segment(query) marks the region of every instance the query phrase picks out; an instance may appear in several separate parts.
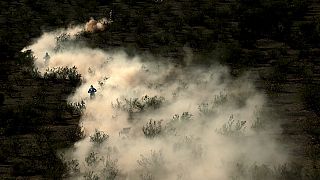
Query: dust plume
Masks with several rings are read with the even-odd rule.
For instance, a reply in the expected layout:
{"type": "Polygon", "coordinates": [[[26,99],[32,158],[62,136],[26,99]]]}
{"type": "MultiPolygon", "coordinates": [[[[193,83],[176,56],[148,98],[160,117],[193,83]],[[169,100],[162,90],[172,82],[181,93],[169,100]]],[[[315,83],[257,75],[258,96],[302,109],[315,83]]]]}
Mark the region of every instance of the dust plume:
{"type": "Polygon", "coordinates": [[[105,18],[98,20],[98,21],[91,17],[89,21],[86,23],[85,27],[85,31],[90,32],[103,31],[107,28],[107,24],[109,23],[107,19],[105,18]]]}
{"type": "Polygon", "coordinates": [[[112,17],[112,11],[109,12],[109,19],[105,17],[97,20],[91,17],[89,21],[84,24],[75,26],[71,26],[65,29],[59,29],[52,32],[46,32],[31,45],[23,49],[22,52],[32,48],[34,56],[38,59],[35,63],[36,67],[38,67],[43,73],[44,68],[47,68],[45,63],[43,60],[46,53],[51,54],[56,55],[58,51],[63,51],[61,50],[69,49],[75,43],[69,43],[78,38],[82,33],[86,32],[93,33],[97,31],[105,31],[108,25],[113,22],[112,17]]]}
{"type": "Polygon", "coordinates": [[[95,20],[92,16],[90,19],[85,25],[85,31],[87,32],[91,32],[91,33],[99,31],[103,31],[106,30],[107,26],[113,22],[112,17],[112,9],[109,13],[109,18],[104,17],[104,18],[97,20],[95,20]]]}
{"type": "MultiPolygon", "coordinates": [[[[57,32],[43,34],[34,44],[29,47],[37,58],[34,63],[42,73],[48,67],[71,67],[76,66],[83,78],[83,82],[73,95],[69,97],[68,102],[77,102],[84,101],[86,105],[80,123],[86,136],[81,140],[75,143],[73,148],[64,151],[65,155],[65,162],[69,168],[68,178],[73,179],[93,179],[97,178],[110,179],[204,179],[250,179],[254,176],[245,169],[251,169],[265,167],[273,167],[287,162],[286,153],[271,134],[280,133],[266,122],[272,117],[264,111],[265,98],[262,93],[258,92],[247,76],[236,78],[230,76],[228,68],[219,64],[209,67],[202,67],[192,66],[192,57],[189,49],[186,66],[176,66],[168,61],[156,59],[151,57],[130,57],[122,51],[104,51],[71,45],[60,51],[53,51],[57,44],[55,37],[57,32]],[[46,66],[40,59],[47,50],[51,56],[50,62],[46,66]],[[94,86],[97,90],[94,98],[90,100],[88,92],[90,85],[94,86]]],[[[257,179],[273,179],[262,173],[262,177],[257,179]]]]}

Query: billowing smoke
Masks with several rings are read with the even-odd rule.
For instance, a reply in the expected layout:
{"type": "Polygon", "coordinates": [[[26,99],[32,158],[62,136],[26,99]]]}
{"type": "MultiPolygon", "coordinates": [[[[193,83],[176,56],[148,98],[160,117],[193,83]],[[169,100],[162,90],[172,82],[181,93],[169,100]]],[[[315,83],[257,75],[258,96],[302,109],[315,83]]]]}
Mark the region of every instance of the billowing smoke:
{"type": "MultiPolygon", "coordinates": [[[[280,133],[266,122],[271,116],[264,111],[265,97],[255,89],[254,85],[249,81],[248,75],[238,78],[230,77],[228,68],[219,64],[209,67],[203,67],[191,66],[190,51],[187,60],[187,66],[182,67],[172,64],[168,61],[147,57],[130,57],[122,51],[113,51],[107,52],[97,49],[92,49],[73,45],[61,51],[53,51],[57,45],[55,39],[57,32],[43,34],[30,48],[37,58],[35,64],[42,73],[47,67],[69,67],[76,66],[83,79],[83,83],[68,100],[72,102],[84,101],[86,105],[80,124],[83,128],[85,138],[75,143],[73,148],[64,151],[65,155],[65,161],[68,165],[70,179],[93,179],[99,177],[105,179],[217,179],[249,179],[254,178],[248,169],[258,170],[256,174],[266,169],[260,167],[267,167],[272,168],[287,161],[286,153],[270,134],[280,133]],[[42,57],[46,51],[50,52],[51,58],[47,66],[43,62],[42,57]],[[90,99],[88,92],[90,85],[94,86],[97,90],[94,98],[90,99]]],[[[262,173],[265,178],[271,178],[262,173]]]]}

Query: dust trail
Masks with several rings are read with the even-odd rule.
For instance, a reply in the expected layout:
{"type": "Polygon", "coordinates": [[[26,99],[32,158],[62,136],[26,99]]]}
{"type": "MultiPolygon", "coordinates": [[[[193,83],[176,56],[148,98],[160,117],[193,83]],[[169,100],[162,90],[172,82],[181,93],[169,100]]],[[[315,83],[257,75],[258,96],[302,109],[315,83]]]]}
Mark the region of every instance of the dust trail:
{"type": "MultiPolygon", "coordinates": [[[[241,171],[241,167],[266,164],[271,167],[287,162],[286,154],[270,134],[276,133],[276,129],[265,128],[267,124],[261,123],[261,119],[268,119],[270,115],[263,115],[263,110],[265,98],[245,76],[235,79],[230,77],[228,68],[220,65],[205,68],[189,66],[185,67],[178,67],[165,61],[161,61],[157,59],[136,56],[130,59],[123,51],[106,52],[98,49],[81,48],[72,43],[60,51],[54,51],[57,45],[55,37],[60,33],[72,32],[79,33],[81,28],[76,27],[65,31],[59,31],[43,34],[34,44],[29,47],[37,58],[35,64],[42,73],[46,67],[41,58],[46,51],[50,52],[51,57],[48,67],[55,67],[76,66],[83,77],[83,83],[69,99],[69,103],[84,100],[87,106],[80,121],[85,134],[85,138],[75,143],[73,148],[65,151],[71,179],[87,178],[92,180],[96,177],[114,179],[251,179],[251,175],[241,171]],[[89,99],[88,89],[92,85],[98,89],[94,99],[89,99]]],[[[189,51],[186,65],[191,64],[192,58],[189,51]]]]}
{"type": "Polygon", "coordinates": [[[111,23],[111,20],[106,19],[108,18],[103,18],[99,20],[98,21],[93,18],[91,18],[89,22],[86,23],[85,27],[85,31],[89,32],[104,31],[107,27],[108,24],[111,23]]]}
{"type": "Polygon", "coordinates": [[[109,17],[107,18],[105,17],[101,19],[97,20],[95,20],[92,16],[90,19],[85,25],[85,31],[87,32],[91,32],[102,31],[106,30],[107,26],[113,22],[112,17],[112,9],[109,13],[109,17]]]}
{"type": "MultiPolygon", "coordinates": [[[[110,11],[108,18],[106,17],[96,20],[91,17],[89,21],[82,25],[71,26],[66,29],[58,29],[52,32],[46,32],[31,45],[23,49],[22,52],[28,49],[32,49],[34,55],[37,59],[35,62],[36,67],[38,67],[41,72],[44,72],[46,68],[48,68],[44,61],[44,57],[46,53],[49,53],[51,58],[51,55],[58,55],[57,51],[61,51],[67,49],[73,49],[72,46],[76,44],[71,42],[76,39],[84,32],[92,33],[98,31],[104,31],[108,28],[106,27],[113,22],[112,17],[112,11],[110,11]]],[[[57,66],[59,64],[49,64],[49,68],[57,66]]]]}

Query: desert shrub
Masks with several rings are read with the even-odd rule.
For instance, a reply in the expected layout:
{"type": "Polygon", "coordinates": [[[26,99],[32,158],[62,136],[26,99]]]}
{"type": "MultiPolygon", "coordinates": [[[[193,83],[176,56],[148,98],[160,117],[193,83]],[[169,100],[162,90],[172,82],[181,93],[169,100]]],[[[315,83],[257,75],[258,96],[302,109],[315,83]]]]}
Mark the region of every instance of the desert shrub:
{"type": "Polygon", "coordinates": [[[33,68],[31,68],[27,69],[25,73],[26,73],[30,74],[32,78],[36,79],[40,79],[42,77],[41,74],[41,73],[37,67],[33,68]]]}
{"type": "Polygon", "coordinates": [[[251,171],[250,175],[252,179],[270,179],[274,178],[272,176],[272,170],[269,166],[265,165],[264,164],[259,166],[255,164],[250,168],[249,172],[250,171],[251,171]]]}
{"type": "Polygon", "coordinates": [[[67,46],[71,44],[70,43],[72,39],[71,40],[71,35],[66,33],[64,33],[60,34],[60,35],[56,37],[56,45],[54,49],[55,52],[61,52],[67,47],[69,47],[67,46]]]}
{"type": "Polygon", "coordinates": [[[148,110],[154,110],[160,108],[165,99],[162,97],[155,96],[151,97],[147,95],[145,95],[140,99],[136,98],[132,98],[128,99],[126,98],[122,101],[121,102],[118,98],[116,101],[116,103],[112,103],[112,107],[117,109],[131,113],[135,113],[142,112],[148,110]]]}
{"type": "Polygon", "coordinates": [[[261,117],[256,117],[255,121],[252,123],[251,128],[256,131],[258,132],[259,131],[265,128],[265,124],[263,122],[261,117]]]}
{"type": "Polygon", "coordinates": [[[97,145],[100,145],[109,139],[109,135],[105,134],[103,131],[99,131],[96,129],[94,134],[90,136],[90,141],[97,145]]]}
{"type": "Polygon", "coordinates": [[[73,129],[73,128],[68,132],[66,136],[69,137],[71,142],[75,142],[79,140],[84,138],[85,136],[84,131],[81,126],[77,126],[77,127],[73,129]]]}
{"type": "MultiPolygon", "coordinates": [[[[256,108],[254,111],[254,118],[251,124],[251,129],[255,131],[255,132],[259,132],[265,130],[267,127],[265,111],[259,108],[256,108]]],[[[267,117],[270,118],[270,116],[267,117]]]]}
{"type": "Polygon", "coordinates": [[[245,127],[246,121],[243,121],[235,120],[233,115],[232,114],[229,118],[228,122],[224,124],[223,125],[219,130],[216,130],[217,132],[218,133],[225,136],[238,136],[243,135],[246,127],[246,125],[245,127]]]}
{"type": "Polygon", "coordinates": [[[88,171],[87,173],[86,171],[83,177],[85,180],[99,180],[99,176],[92,171],[88,171]]]}
{"type": "Polygon", "coordinates": [[[183,112],[181,116],[177,115],[178,114],[174,115],[174,116],[172,120],[175,120],[173,121],[177,120],[184,123],[185,122],[190,122],[188,121],[192,120],[192,114],[191,114],[188,112],[183,112]]]}
{"type": "Polygon", "coordinates": [[[142,130],[145,136],[145,137],[150,138],[154,138],[160,135],[162,131],[162,130],[161,122],[163,121],[155,121],[151,119],[150,120],[150,121],[143,126],[142,130]]]}
{"type": "Polygon", "coordinates": [[[198,104],[198,108],[200,115],[201,116],[206,116],[208,117],[216,113],[216,108],[225,104],[228,100],[228,95],[221,92],[219,94],[214,96],[212,100],[208,102],[204,102],[199,105],[198,104]]]}
{"type": "Polygon", "coordinates": [[[108,180],[112,180],[116,179],[116,178],[118,175],[120,170],[118,168],[117,164],[117,160],[113,160],[109,157],[107,157],[107,158],[104,162],[104,166],[102,170],[102,178],[108,180]]]}
{"type": "Polygon", "coordinates": [[[144,107],[144,104],[137,99],[139,98],[135,98],[133,99],[125,99],[125,103],[123,107],[123,109],[124,109],[129,112],[139,112],[143,111],[144,107]]]}
{"type": "Polygon", "coordinates": [[[109,155],[105,158],[104,156],[98,155],[100,154],[94,152],[90,152],[90,153],[85,159],[86,164],[85,164],[88,170],[85,172],[84,177],[86,179],[100,179],[100,178],[108,180],[112,180],[116,179],[120,171],[118,168],[117,164],[117,160],[111,159],[109,155]],[[94,171],[90,171],[93,170],[94,168],[94,171]]]}
{"type": "Polygon", "coordinates": [[[188,151],[191,157],[194,157],[196,159],[201,159],[201,158],[203,155],[203,150],[204,150],[202,146],[199,142],[200,142],[200,138],[196,138],[192,136],[185,136],[184,138],[180,140],[176,143],[174,144],[173,149],[176,151],[180,151],[180,150],[184,151],[188,151]]]}
{"type": "Polygon", "coordinates": [[[147,172],[144,172],[140,174],[140,176],[141,180],[154,180],[155,179],[153,175],[147,172]]]}
{"type": "Polygon", "coordinates": [[[162,97],[155,96],[151,97],[147,95],[146,95],[142,98],[142,102],[145,104],[146,108],[158,109],[161,106],[165,99],[162,97]]]}
{"type": "Polygon", "coordinates": [[[66,153],[60,153],[59,156],[60,159],[63,164],[64,164],[65,168],[65,174],[62,174],[63,177],[68,177],[70,175],[79,173],[80,171],[79,161],[75,159],[67,160],[65,154],[66,153]]]}
{"type": "Polygon", "coordinates": [[[144,177],[146,179],[152,179],[156,177],[158,176],[156,175],[162,175],[166,172],[165,161],[161,151],[157,152],[152,150],[150,156],[139,155],[142,157],[138,160],[137,161],[138,165],[143,169],[140,175],[140,177],[144,177]]]}
{"type": "Polygon", "coordinates": [[[168,134],[176,135],[177,131],[181,129],[184,129],[185,125],[192,120],[192,116],[194,116],[188,112],[183,112],[181,115],[181,117],[179,114],[175,114],[172,118],[172,119],[168,121],[164,129],[167,135],[168,134]]]}
{"type": "Polygon", "coordinates": [[[43,77],[48,80],[54,80],[52,81],[61,80],[70,80],[70,81],[72,85],[76,86],[80,85],[81,81],[81,76],[77,71],[77,69],[74,65],[72,68],[66,67],[57,67],[59,68],[46,69],[46,72],[45,72],[43,77]]]}
{"type": "Polygon", "coordinates": [[[90,152],[90,153],[85,159],[86,162],[88,166],[93,166],[97,164],[100,159],[99,158],[97,155],[98,154],[94,152],[90,152]]]}
{"type": "Polygon", "coordinates": [[[67,168],[66,168],[68,173],[71,174],[76,174],[80,172],[79,161],[74,159],[73,159],[69,161],[67,161],[63,158],[61,158],[62,160],[65,164],[67,168]]]}
{"type": "Polygon", "coordinates": [[[281,179],[295,180],[302,179],[302,165],[295,164],[293,163],[288,164],[284,164],[276,166],[273,169],[273,173],[274,179],[276,179],[283,180],[281,179]]]}
{"type": "Polygon", "coordinates": [[[215,95],[214,97],[213,104],[214,106],[218,106],[222,105],[227,102],[228,98],[227,99],[227,94],[222,94],[224,93],[220,92],[219,95],[215,95]]]}
{"type": "Polygon", "coordinates": [[[200,115],[210,116],[213,112],[212,108],[210,106],[209,108],[209,103],[201,103],[198,107],[198,109],[200,113],[200,115]]]}
{"type": "Polygon", "coordinates": [[[302,178],[300,179],[314,180],[318,180],[320,177],[320,167],[319,163],[315,162],[312,162],[312,163],[305,165],[302,170],[302,178]]]}
{"type": "Polygon", "coordinates": [[[85,109],[86,109],[85,103],[83,100],[80,102],[67,103],[66,108],[67,111],[73,114],[82,114],[85,109]]]}
{"type": "Polygon", "coordinates": [[[250,164],[242,162],[237,162],[233,167],[233,172],[232,172],[230,177],[234,180],[255,179],[267,180],[271,179],[278,180],[294,180],[303,179],[302,176],[302,167],[303,166],[292,163],[288,164],[283,164],[272,166],[264,164],[259,165],[255,163],[250,165],[250,164]]]}

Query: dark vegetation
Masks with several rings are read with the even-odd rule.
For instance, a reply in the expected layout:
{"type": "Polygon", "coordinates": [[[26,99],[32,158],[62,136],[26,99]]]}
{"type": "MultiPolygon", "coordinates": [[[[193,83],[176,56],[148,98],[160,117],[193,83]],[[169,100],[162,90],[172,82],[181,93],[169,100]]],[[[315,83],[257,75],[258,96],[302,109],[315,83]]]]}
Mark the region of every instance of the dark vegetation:
{"type": "Polygon", "coordinates": [[[151,119],[145,126],[143,126],[142,130],[145,136],[145,137],[149,138],[153,138],[157,136],[161,133],[162,130],[161,121],[155,121],[151,119]]]}
{"type": "MultiPolygon", "coordinates": [[[[66,172],[66,165],[56,156],[56,150],[67,147],[81,137],[81,131],[77,124],[84,104],[71,105],[66,103],[65,99],[82,81],[75,68],[62,68],[48,70],[43,78],[33,66],[33,57],[31,52],[22,53],[18,52],[44,31],[48,31],[74,24],[83,23],[91,17],[100,18],[108,15],[109,10],[113,10],[114,23],[109,26],[107,31],[92,34],[84,33],[79,39],[90,46],[104,49],[123,47],[129,54],[149,52],[174,59],[178,63],[182,62],[185,47],[190,47],[194,54],[193,64],[212,64],[217,61],[231,66],[233,75],[237,75],[250,68],[265,67],[266,73],[258,72],[262,80],[261,84],[272,100],[282,93],[290,93],[291,88],[286,88],[287,83],[298,84],[298,95],[306,110],[316,115],[294,125],[298,131],[304,134],[308,139],[305,143],[307,147],[304,153],[306,159],[308,160],[310,179],[316,179],[320,168],[318,155],[320,151],[319,145],[320,85],[319,79],[320,11],[317,7],[317,1],[307,0],[237,0],[233,1],[223,0],[182,0],[178,1],[164,0],[162,2],[117,0],[108,1],[82,0],[62,0],[57,1],[21,0],[17,1],[0,1],[0,69],[0,109],[0,164],[1,172],[7,172],[4,176],[12,177],[23,176],[37,176],[49,179],[60,178],[66,172]],[[60,125],[68,127],[65,134],[59,129],[60,125]]],[[[144,97],[140,99],[127,99],[115,105],[120,109],[129,111],[134,115],[136,111],[142,111],[147,108],[158,108],[164,100],[159,97],[144,97]]],[[[160,133],[158,124],[150,120],[143,131],[147,137],[154,137],[160,133]]],[[[258,167],[260,173],[273,173],[265,167],[258,167]]],[[[289,179],[295,175],[285,172],[289,175],[282,178],[289,179]]],[[[299,169],[291,168],[300,173],[299,169]]]]}
{"type": "Polygon", "coordinates": [[[57,149],[65,148],[70,146],[82,137],[81,129],[78,124],[82,109],[86,107],[83,102],[72,104],[68,104],[65,99],[81,82],[81,79],[75,68],[61,68],[52,70],[48,70],[47,74],[43,77],[34,69],[32,53],[29,51],[24,53],[17,53],[16,64],[12,65],[7,62],[1,62],[1,73],[2,71],[0,102],[1,102],[0,117],[0,144],[1,148],[0,153],[0,161],[1,177],[11,177],[26,176],[38,178],[57,178],[66,173],[67,166],[61,160],[58,156],[57,149]],[[4,72],[8,72],[7,76],[4,72]],[[6,77],[7,80],[3,81],[6,77]]]}

